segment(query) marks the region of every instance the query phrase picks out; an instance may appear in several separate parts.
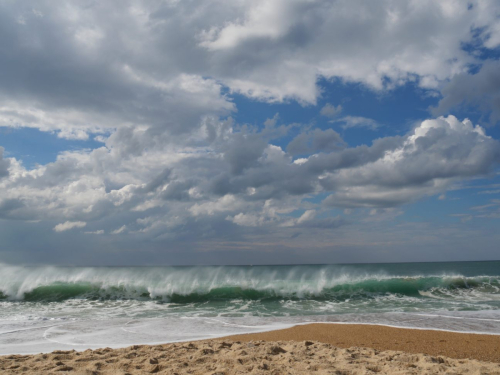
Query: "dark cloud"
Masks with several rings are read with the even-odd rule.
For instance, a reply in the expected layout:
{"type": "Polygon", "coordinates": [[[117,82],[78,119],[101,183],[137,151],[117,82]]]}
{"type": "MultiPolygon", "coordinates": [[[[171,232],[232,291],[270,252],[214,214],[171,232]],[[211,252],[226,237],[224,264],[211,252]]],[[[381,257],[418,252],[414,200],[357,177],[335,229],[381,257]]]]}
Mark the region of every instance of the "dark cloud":
{"type": "Polygon", "coordinates": [[[264,150],[267,146],[267,144],[263,138],[256,134],[250,134],[238,133],[229,138],[229,140],[223,150],[224,158],[229,165],[231,173],[236,174],[240,174],[246,169],[257,164],[259,158],[261,157],[264,150]]]}
{"type": "Polygon", "coordinates": [[[20,209],[24,207],[23,202],[19,199],[4,199],[0,201],[0,217],[14,219],[14,220],[19,219],[23,220],[24,219],[29,219],[29,217],[24,217],[19,214],[20,209]]]}
{"type": "Polygon", "coordinates": [[[306,133],[302,133],[298,135],[288,144],[287,149],[288,152],[293,155],[300,154],[308,154],[318,152],[330,152],[345,148],[346,144],[338,133],[331,129],[322,130],[320,129],[315,129],[306,133]]]}
{"type": "Polygon", "coordinates": [[[2,147],[0,147],[0,179],[9,175],[9,171],[10,161],[9,159],[4,159],[4,148],[2,147]]]}
{"type": "Polygon", "coordinates": [[[439,102],[438,107],[432,108],[433,114],[441,114],[449,112],[452,109],[460,106],[465,107],[472,107],[478,109],[484,114],[483,118],[485,122],[495,126],[500,120],[500,61],[486,61],[481,68],[476,74],[463,73],[455,76],[440,90],[443,97],[439,102]]]}
{"type": "Polygon", "coordinates": [[[338,217],[329,217],[331,218],[315,219],[309,220],[301,223],[297,225],[297,227],[314,229],[318,228],[319,229],[334,229],[349,223],[348,221],[342,218],[338,217]]]}

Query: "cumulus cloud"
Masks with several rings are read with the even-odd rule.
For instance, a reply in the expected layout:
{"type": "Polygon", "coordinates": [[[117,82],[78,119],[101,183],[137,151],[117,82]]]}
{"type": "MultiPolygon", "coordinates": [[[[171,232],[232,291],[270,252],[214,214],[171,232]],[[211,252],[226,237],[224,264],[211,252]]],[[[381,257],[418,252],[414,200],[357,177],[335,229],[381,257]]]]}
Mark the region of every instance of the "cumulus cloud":
{"type": "MultiPolygon", "coordinates": [[[[120,146],[111,143],[94,150],[62,153],[55,162],[27,170],[13,158],[9,175],[0,180],[0,187],[4,193],[0,199],[3,217],[30,220],[68,220],[54,227],[55,231],[81,228],[89,222],[96,222],[108,233],[139,232],[148,228],[170,232],[175,236],[176,228],[189,226],[204,218],[212,218],[213,222],[229,221],[240,227],[263,227],[313,224],[317,227],[331,225],[308,216],[292,222],[288,214],[297,209],[303,209],[311,216],[315,207],[303,199],[318,194],[329,194],[322,204],[326,207],[354,208],[359,207],[393,207],[412,202],[424,196],[444,193],[453,183],[489,174],[500,161],[499,142],[485,134],[484,130],[467,120],[462,121],[450,116],[423,121],[405,136],[380,138],[368,146],[348,147],[335,131],[317,129],[303,133],[305,149],[298,149],[296,138],[291,141],[287,152],[275,145],[267,144],[265,130],[251,133],[234,128],[215,140],[194,147],[166,145],[153,147],[140,154],[124,154],[120,146]],[[291,154],[296,151],[306,151],[312,153],[296,164],[291,154]]],[[[210,222],[197,229],[209,232],[210,222]]]]}
{"type": "Polygon", "coordinates": [[[455,181],[489,173],[500,161],[500,145],[498,141],[488,137],[480,126],[473,126],[469,120],[460,121],[452,116],[423,121],[396,146],[386,150],[375,159],[363,164],[331,173],[321,181],[325,188],[336,187],[338,191],[325,199],[325,203],[340,207],[392,207],[413,201],[426,195],[433,195],[443,191],[455,181]]]}
{"type": "Polygon", "coordinates": [[[86,226],[87,225],[85,222],[79,221],[66,221],[66,222],[58,224],[52,229],[57,232],[61,232],[69,230],[75,228],[82,228],[86,226]]]}

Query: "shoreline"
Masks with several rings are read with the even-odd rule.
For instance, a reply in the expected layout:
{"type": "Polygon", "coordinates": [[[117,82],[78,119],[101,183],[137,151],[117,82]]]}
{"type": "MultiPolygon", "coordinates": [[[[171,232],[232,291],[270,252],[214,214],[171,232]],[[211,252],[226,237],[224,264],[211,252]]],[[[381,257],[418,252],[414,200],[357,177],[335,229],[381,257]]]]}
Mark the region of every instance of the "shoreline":
{"type": "Polygon", "coordinates": [[[329,373],[333,370],[348,374],[380,372],[390,374],[443,372],[448,368],[458,373],[480,370],[495,373],[500,371],[500,335],[493,335],[407,328],[397,328],[370,324],[305,323],[288,328],[255,333],[243,334],[200,340],[153,345],[135,345],[118,349],[104,348],[93,350],[58,350],[48,353],[29,355],[10,355],[0,356],[0,372],[10,374],[29,374],[44,373],[113,374],[171,373],[186,374],[218,373],[226,375],[240,373],[262,373],[269,371],[303,373],[329,373]]]}
{"type": "MultiPolygon", "coordinates": [[[[309,321],[307,322],[292,323],[289,327],[272,329],[231,335],[220,336],[220,338],[253,334],[259,334],[290,329],[299,326],[319,324],[330,325],[366,326],[371,326],[392,328],[406,330],[431,331],[453,333],[471,335],[500,336],[500,332],[492,332],[492,333],[476,331],[457,331],[449,329],[426,327],[412,327],[402,326],[380,323],[363,322],[323,321],[309,321]]],[[[211,339],[216,339],[219,337],[214,337],[212,338],[205,338],[197,340],[189,340],[185,342],[206,340],[211,339]]],[[[497,320],[474,318],[466,318],[468,319],[489,321],[499,321],[497,320]]],[[[444,316],[440,316],[444,318],[457,319],[464,319],[460,317],[444,316]]],[[[170,343],[180,342],[184,341],[176,341],[170,343]]]]}
{"type": "MultiPolygon", "coordinates": [[[[380,323],[351,322],[333,321],[310,321],[308,322],[302,322],[286,324],[280,324],[276,326],[267,327],[261,330],[231,334],[219,334],[208,336],[192,337],[191,339],[170,341],[164,340],[149,342],[129,343],[120,345],[96,344],[78,344],[64,345],[67,347],[56,347],[46,351],[18,352],[11,352],[0,354],[0,358],[13,355],[27,355],[48,354],[54,351],[70,351],[83,352],[87,350],[97,350],[105,347],[117,350],[134,346],[153,346],[199,342],[214,340],[234,339],[239,341],[262,340],[267,341],[263,337],[277,336],[276,340],[284,341],[290,334],[287,332],[297,331],[302,329],[299,327],[327,326],[368,327],[374,327],[366,329],[393,329],[393,332],[409,332],[413,331],[433,333],[440,334],[451,334],[465,337],[470,335],[479,337],[483,336],[490,337],[496,337],[500,342],[500,333],[496,332],[491,333],[476,331],[456,331],[448,329],[416,327],[409,327],[380,323]]],[[[329,343],[333,342],[328,339],[319,340],[315,337],[303,338],[307,336],[301,335],[301,340],[314,340],[329,343]]],[[[30,328],[11,331],[3,332],[1,334],[30,330],[30,328]]],[[[332,327],[328,327],[328,331],[332,331],[332,327]]],[[[492,320],[490,319],[477,319],[480,320],[492,320]]],[[[37,329],[46,327],[36,327],[37,329]]],[[[306,328],[305,332],[310,332],[306,328]]],[[[456,318],[450,317],[446,316],[446,318],[456,318]]],[[[360,346],[356,344],[353,346],[360,346]]]]}

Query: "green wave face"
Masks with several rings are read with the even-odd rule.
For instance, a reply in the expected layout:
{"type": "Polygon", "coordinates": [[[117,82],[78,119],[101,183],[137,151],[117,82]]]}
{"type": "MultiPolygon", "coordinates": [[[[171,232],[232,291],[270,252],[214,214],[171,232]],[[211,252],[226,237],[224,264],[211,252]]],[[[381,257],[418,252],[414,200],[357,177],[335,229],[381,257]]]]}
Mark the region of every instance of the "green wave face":
{"type": "Polygon", "coordinates": [[[220,312],[236,311],[263,314],[316,314],[346,312],[387,311],[415,311],[419,309],[500,309],[500,262],[474,264],[455,264],[322,266],[195,267],[161,267],[151,268],[129,267],[120,268],[104,267],[73,268],[67,267],[39,267],[31,268],[0,265],[0,303],[5,315],[21,303],[51,304],[51,309],[58,304],[63,304],[70,309],[80,305],[93,310],[97,306],[119,306],[117,311],[128,306],[136,306],[138,312],[151,307],[151,314],[179,309],[195,313],[201,309],[215,315],[220,312]]]}
{"type": "MultiPolygon", "coordinates": [[[[322,286],[317,284],[317,280],[284,280],[276,279],[273,284],[251,286],[228,283],[207,285],[179,285],[162,290],[161,285],[150,286],[132,282],[115,285],[105,285],[101,282],[82,281],[68,282],[57,281],[46,285],[40,285],[18,296],[17,300],[33,301],[58,302],[71,299],[106,300],[152,300],[183,304],[216,301],[245,300],[253,301],[292,300],[302,300],[343,302],[350,300],[372,299],[384,295],[392,295],[399,297],[455,299],[463,297],[464,293],[491,298],[500,297],[500,278],[494,277],[402,277],[381,279],[377,278],[340,282],[322,286]]],[[[16,297],[3,293],[1,297],[5,299],[16,299],[16,297]]]]}

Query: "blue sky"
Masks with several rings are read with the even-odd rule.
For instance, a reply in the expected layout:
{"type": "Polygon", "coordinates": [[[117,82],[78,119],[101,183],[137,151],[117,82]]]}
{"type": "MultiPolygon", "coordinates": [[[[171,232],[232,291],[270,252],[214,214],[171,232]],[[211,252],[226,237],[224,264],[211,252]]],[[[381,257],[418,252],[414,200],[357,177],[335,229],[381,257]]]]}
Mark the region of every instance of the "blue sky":
{"type": "Polygon", "coordinates": [[[130,0],[119,6],[114,3],[4,1],[0,6],[0,136],[0,262],[38,264],[217,264],[328,263],[497,259],[500,222],[500,8],[496,1],[472,1],[469,5],[450,1],[325,2],[321,1],[163,2],[146,4],[130,0]]]}

